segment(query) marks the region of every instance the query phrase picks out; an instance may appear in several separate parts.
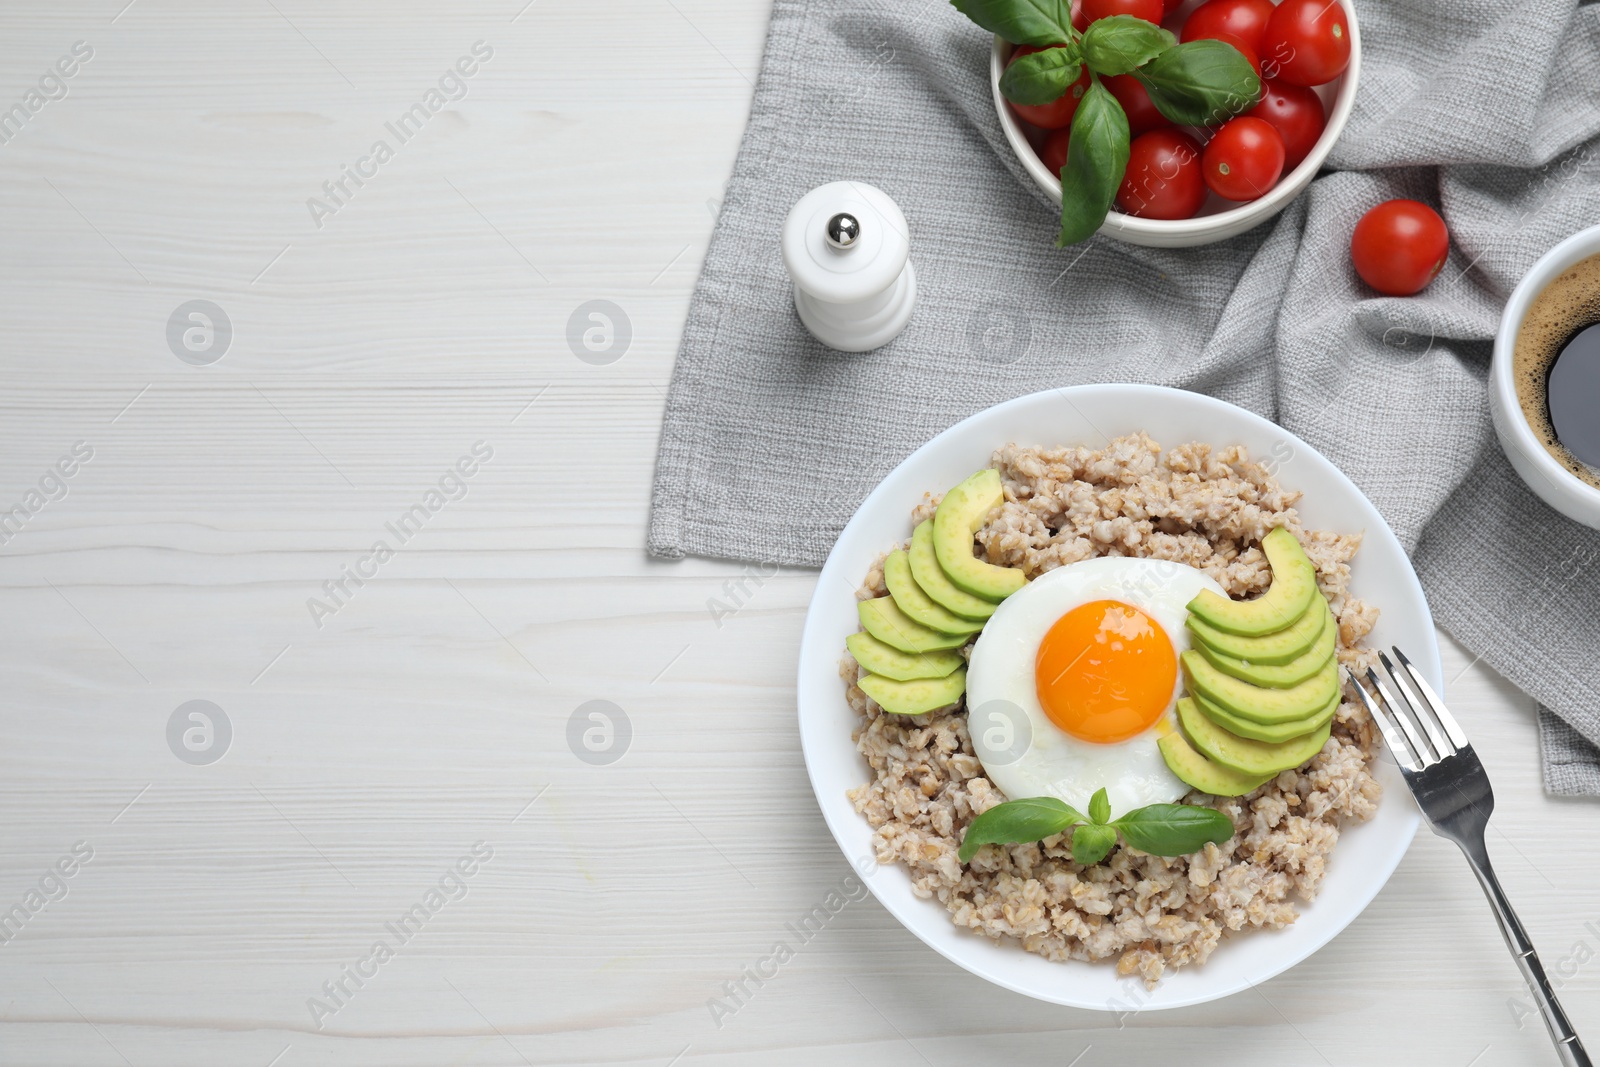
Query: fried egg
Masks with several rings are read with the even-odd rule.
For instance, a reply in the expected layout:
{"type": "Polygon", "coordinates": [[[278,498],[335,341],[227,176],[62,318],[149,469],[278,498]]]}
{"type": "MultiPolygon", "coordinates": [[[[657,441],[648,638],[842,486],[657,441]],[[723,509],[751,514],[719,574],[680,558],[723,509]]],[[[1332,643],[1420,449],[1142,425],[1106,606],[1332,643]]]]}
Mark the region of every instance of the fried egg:
{"type": "Polygon", "coordinates": [[[971,653],[967,679],[970,736],[989,779],[1010,800],[1053,795],[1085,813],[1092,793],[1105,786],[1114,816],[1149,804],[1178,802],[1190,789],[1168,769],[1156,745],[1165,732],[1177,728],[1173,713],[1183,687],[1177,657],[1191,646],[1185,624],[1188,603],[1202,588],[1226,595],[1221,586],[1202,571],[1170,561],[1101,556],[1048,571],[1003,602],[988,622],[971,653]]]}

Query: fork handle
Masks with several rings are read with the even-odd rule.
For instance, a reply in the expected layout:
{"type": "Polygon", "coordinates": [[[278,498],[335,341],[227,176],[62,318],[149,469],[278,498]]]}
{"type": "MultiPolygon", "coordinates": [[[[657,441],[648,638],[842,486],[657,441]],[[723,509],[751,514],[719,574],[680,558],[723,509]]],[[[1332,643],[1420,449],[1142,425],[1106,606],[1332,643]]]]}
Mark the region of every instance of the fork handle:
{"type": "Polygon", "coordinates": [[[1471,848],[1462,848],[1489,901],[1506,942],[1523,977],[1536,998],[1541,1016],[1554,1043],[1560,1062],[1565,1067],[1592,1067],[1591,1061],[1559,1002],[1533,946],[1494,873],[1485,849],[1476,856],[1471,848]]]}

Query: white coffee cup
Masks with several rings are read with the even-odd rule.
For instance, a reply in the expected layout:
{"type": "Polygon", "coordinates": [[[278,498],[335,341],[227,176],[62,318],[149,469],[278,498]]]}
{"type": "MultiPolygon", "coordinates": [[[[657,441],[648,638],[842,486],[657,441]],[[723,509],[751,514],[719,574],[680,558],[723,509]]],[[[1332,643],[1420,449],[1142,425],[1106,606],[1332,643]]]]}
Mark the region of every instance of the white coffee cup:
{"type": "Polygon", "coordinates": [[[1515,288],[1505,307],[1495,341],[1489,385],[1490,411],[1501,446],[1519,475],[1540,498],[1565,515],[1585,525],[1600,529],[1600,490],[1572,474],[1545,449],[1527,421],[1516,388],[1513,357],[1515,342],[1531,302],[1564,270],[1600,252],[1600,225],[1579,232],[1557,244],[1539,259],[1515,288]]]}

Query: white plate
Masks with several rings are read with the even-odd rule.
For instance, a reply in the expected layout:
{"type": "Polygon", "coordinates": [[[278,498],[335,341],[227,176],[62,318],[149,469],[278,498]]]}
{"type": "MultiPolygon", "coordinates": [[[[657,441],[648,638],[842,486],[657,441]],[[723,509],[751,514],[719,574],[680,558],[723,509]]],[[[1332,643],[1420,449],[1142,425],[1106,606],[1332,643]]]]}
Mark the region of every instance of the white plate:
{"type": "Polygon", "coordinates": [[[1226,937],[1206,963],[1170,972],[1151,993],[1138,980],[1116,977],[1114,961],[1057,963],[955,926],[941,902],[916,898],[903,865],[876,866],[868,822],[855,811],[845,792],[870,780],[871,770],[850,739],[858,718],[847,703],[837,669],[847,635],[858,628],[853,592],[878,554],[910,534],[909,513],[926,492],[942,492],[990,462],[992,450],[1005,444],[1102,446],[1108,438],[1144,429],[1165,448],[1192,441],[1247,447],[1255,459],[1272,462],[1283,486],[1304,492],[1297,509],[1308,528],[1366,534],[1352,567],[1352,591],[1382,610],[1368,645],[1402,647],[1437,690],[1443,692],[1438,648],[1426,599],[1403,549],[1379,513],[1349,479],[1309,445],[1280,427],[1236,406],[1197,393],[1140,385],[1088,385],[1032,394],[998,405],[947,429],[907,458],[871,493],[843,531],[820,576],[803,631],[798,680],[799,725],[804,756],[820,808],[843,852],[882,904],[910,931],[952,962],[1000,986],[1052,1003],[1112,1011],[1181,1007],[1212,1000],[1252,987],[1303,960],[1343,930],[1377,894],[1409,847],[1420,816],[1387,756],[1376,767],[1386,793],[1373,820],[1345,827],[1316,902],[1298,905],[1301,917],[1287,929],[1244,932],[1226,937]]]}

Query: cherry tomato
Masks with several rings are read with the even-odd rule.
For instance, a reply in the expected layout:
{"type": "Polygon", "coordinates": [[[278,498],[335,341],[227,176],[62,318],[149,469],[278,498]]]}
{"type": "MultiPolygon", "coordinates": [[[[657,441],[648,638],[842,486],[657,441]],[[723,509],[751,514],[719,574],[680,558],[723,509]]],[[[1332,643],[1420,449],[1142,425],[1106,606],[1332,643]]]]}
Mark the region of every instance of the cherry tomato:
{"type": "Polygon", "coordinates": [[[1277,129],[1285,144],[1284,172],[1292,170],[1309,155],[1325,129],[1326,121],[1322,100],[1313,89],[1285,83],[1271,79],[1264,79],[1262,84],[1263,94],[1259,103],[1245,114],[1268,121],[1277,129]]]}
{"type": "Polygon", "coordinates": [[[1058,175],[1065,163],[1070,139],[1070,127],[1049,132],[1047,137],[1037,150],[1039,157],[1047,169],[1054,175],[1058,175]]]}
{"type": "Polygon", "coordinates": [[[1122,107],[1129,123],[1131,137],[1137,137],[1152,130],[1169,127],[1175,125],[1157,110],[1144,86],[1131,74],[1102,77],[1101,82],[1122,107]]]}
{"type": "Polygon", "coordinates": [[[1082,11],[1085,18],[1091,23],[1100,19],[1115,15],[1130,15],[1159,25],[1164,15],[1164,7],[1163,0],[1082,0],[1082,11]]]}
{"type": "Polygon", "coordinates": [[[1072,27],[1079,33],[1084,32],[1087,28],[1089,21],[1083,12],[1082,6],[1083,0],[1071,0],[1070,7],[1072,27]]]}
{"type": "Polygon", "coordinates": [[[1272,14],[1262,38],[1260,52],[1269,76],[1300,86],[1321,85],[1339,76],[1348,66],[1351,49],[1347,17],[1338,0],[1283,0],[1272,14]]]}
{"type": "Polygon", "coordinates": [[[1441,270],[1448,256],[1449,236],[1444,220],[1429,206],[1410,199],[1394,199],[1379,204],[1368,211],[1355,226],[1351,244],[1352,261],[1359,276],[1380,293],[1395,296],[1409,296],[1424,289],[1441,270]]]}
{"type": "Polygon", "coordinates": [[[1191,137],[1173,127],[1148,132],[1132,141],[1127,166],[1117,196],[1117,204],[1128,214],[1146,218],[1169,220],[1186,219],[1195,215],[1206,199],[1206,186],[1201,174],[1202,147],[1191,137]]]}
{"type": "Polygon", "coordinates": [[[1263,34],[1274,9],[1273,0],[1208,0],[1188,16],[1183,26],[1180,40],[1185,43],[1196,39],[1217,38],[1224,33],[1242,41],[1259,54],[1263,34]]]}
{"type": "MultiPolygon", "coordinates": [[[[1041,105],[1023,105],[1006,101],[1014,113],[1025,122],[1044,129],[1061,129],[1069,126],[1080,101],[1089,84],[1089,72],[1086,66],[1077,80],[1072,84],[1064,95],[1052,103],[1041,105]]],[[[1024,45],[1016,47],[1008,64],[1029,53],[1041,51],[1040,47],[1024,45]]]]}
{"type": "Polygon", "coordinates": [[[1219,128],[1205,148],[1202,160],[1202,172],[1205,184],[1221,197],[1234,201],[1253,201],[1271,189],[1282,173],[1285,155],[1285,144],[1273,125],[1261,119],[1241,116],[1229,121],[1219,128]]]}

